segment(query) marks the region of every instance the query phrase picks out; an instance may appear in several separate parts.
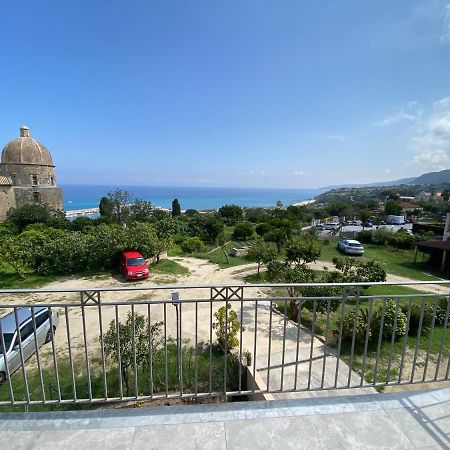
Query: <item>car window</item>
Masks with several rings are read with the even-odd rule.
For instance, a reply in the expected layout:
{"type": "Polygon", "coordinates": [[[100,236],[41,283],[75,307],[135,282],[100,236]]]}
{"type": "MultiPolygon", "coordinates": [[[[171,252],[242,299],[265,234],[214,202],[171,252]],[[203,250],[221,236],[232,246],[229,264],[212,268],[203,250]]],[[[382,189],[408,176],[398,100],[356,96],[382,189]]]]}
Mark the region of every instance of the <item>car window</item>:
{"type": "MultiPolygon", "coordinates": [[[[14,333],[4,333],[3,335],[6,349],[9,350],[12,340],[14,336],[14,333]]],[[[0,338],[0,354],[4,353],[3,352],[2,343],[0,338]]]]}
{"type": "Polygon", "coordinates": [[[37,329],[41,326],[49,319],[49,315],[48,311],[44,311],[44,312],[39,314],[35,316],[36,328],[37,329]]]}
{"type": "Polygon", "coordinates": [[[128,258],[127,262],[127,266],[137,266],[144,265],[145,263],[145,261],[143,257],[136,257],[134,258],[128,258]]]}
{"type": "Polygon", "coordinates": [[[32,320],[21,327],[20,332],[21,340],[23,341],[29,337],[33,332],[33,325],[32,320]]]}

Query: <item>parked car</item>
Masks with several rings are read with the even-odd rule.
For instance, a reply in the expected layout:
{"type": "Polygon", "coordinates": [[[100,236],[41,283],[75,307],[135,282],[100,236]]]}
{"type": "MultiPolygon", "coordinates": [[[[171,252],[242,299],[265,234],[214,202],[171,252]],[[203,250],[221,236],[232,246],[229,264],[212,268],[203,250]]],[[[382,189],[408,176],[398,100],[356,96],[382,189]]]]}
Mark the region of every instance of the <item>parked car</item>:
{"type": "Polygon", "coordinates": [[[148,266],[144,258],[139,252],[135,251],[126,251],[122,253],[120,263],[120,269],[123,276],[126,281],[131,280],[143,279],[148,278],[149,274],[148,266]]]}
{"type": "Polygon", "coordinates": [[[363,228],[372,228],[373,226],[374,225],[370,222],[366,222],[362,224],[363,228]]]}
{"type": "Polygon", "coordinates": [[[7,379],[7,373],[12,374],[22,366],[22,358],[24,363],[43,345],[51,341],[55,333],[58,322],[58,315],[55,309],[50,309],[47,307],[34,307],[34,324],[33,319],[32,307],[17,308],[17,324],[15,315],[13,311],[0,319],[3,339],[0,338],[0,387],[7,379]],[[5,359],[7,363],[8,371],[6,370],[5,359]],[[20,338],[18,332],[17,328],[19,328],[20,338]]]}
{"type": "Polygon", "coordinates": [[[324,230],[335,230],[339,228],[340,227],[340,223],[336,222],[332,222],[325,224],[324,230]]]}
{"type": "Polygon", "coordinates": [[[347,254],[352,255],[363,255],[364,253],[364,249],[362,245],[359,241],[355,240],[345,239],[344,240],[340,240],[337,245],[340,250],[347,254]]]}

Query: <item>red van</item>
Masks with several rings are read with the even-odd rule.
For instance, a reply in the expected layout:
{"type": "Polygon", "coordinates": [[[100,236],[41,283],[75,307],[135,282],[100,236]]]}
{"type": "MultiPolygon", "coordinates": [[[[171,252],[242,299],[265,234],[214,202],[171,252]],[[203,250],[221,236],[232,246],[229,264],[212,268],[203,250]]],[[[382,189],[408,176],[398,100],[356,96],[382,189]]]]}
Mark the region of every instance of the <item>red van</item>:
{"type": "Polygon", "coordinates": [[[126,281],[131,280],[141,279],[148,278],[149,274],[149,270],[144,258],[139,252],[133,251],[126,251],[122,253],[120,261],[120,266],[121,272],[124,277],[126,281]]]}

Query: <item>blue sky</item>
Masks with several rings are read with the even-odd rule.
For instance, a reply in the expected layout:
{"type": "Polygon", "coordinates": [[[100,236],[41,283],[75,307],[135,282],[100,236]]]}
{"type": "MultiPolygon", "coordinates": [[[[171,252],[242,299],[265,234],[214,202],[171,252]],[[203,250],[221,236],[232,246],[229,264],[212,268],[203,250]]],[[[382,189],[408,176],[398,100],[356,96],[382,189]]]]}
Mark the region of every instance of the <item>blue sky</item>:
{"type": "Polygon", "coordinates": [[[52,153],[57,169],[59,183],[212,186],[307,187],[397,179],[450,167],[450,0],[339,0],[232,1],[204,0],[159,2],[144,0],[90,2],[86,0],[69,1],[11,2],[2,6],[2,31],[0,41],[0,145],[16,137],[21,123],[30,126],[32,136],[45,143],[52,153]]]}

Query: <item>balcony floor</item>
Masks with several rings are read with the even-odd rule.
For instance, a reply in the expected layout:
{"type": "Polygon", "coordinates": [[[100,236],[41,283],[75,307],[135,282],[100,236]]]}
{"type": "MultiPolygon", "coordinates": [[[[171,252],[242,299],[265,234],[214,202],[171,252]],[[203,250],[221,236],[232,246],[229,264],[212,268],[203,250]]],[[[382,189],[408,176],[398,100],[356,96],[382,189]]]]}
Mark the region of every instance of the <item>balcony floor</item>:
{"type": "Polygon", "coordinates": [[[2,443],[9,449],[61,448],[66,450],[78,448],[125,449],[196,449],[200,448],[223,449],[289,448],[302,449],[329,449],[368,448],[405,449],[420,448],[425,449],[450,448],[450,388],[385,394],[332,395],[298,399],[220,404],[194,405],[153,408],[117,409],[56,413],[0,413],[0,434],[2,443]]]}

